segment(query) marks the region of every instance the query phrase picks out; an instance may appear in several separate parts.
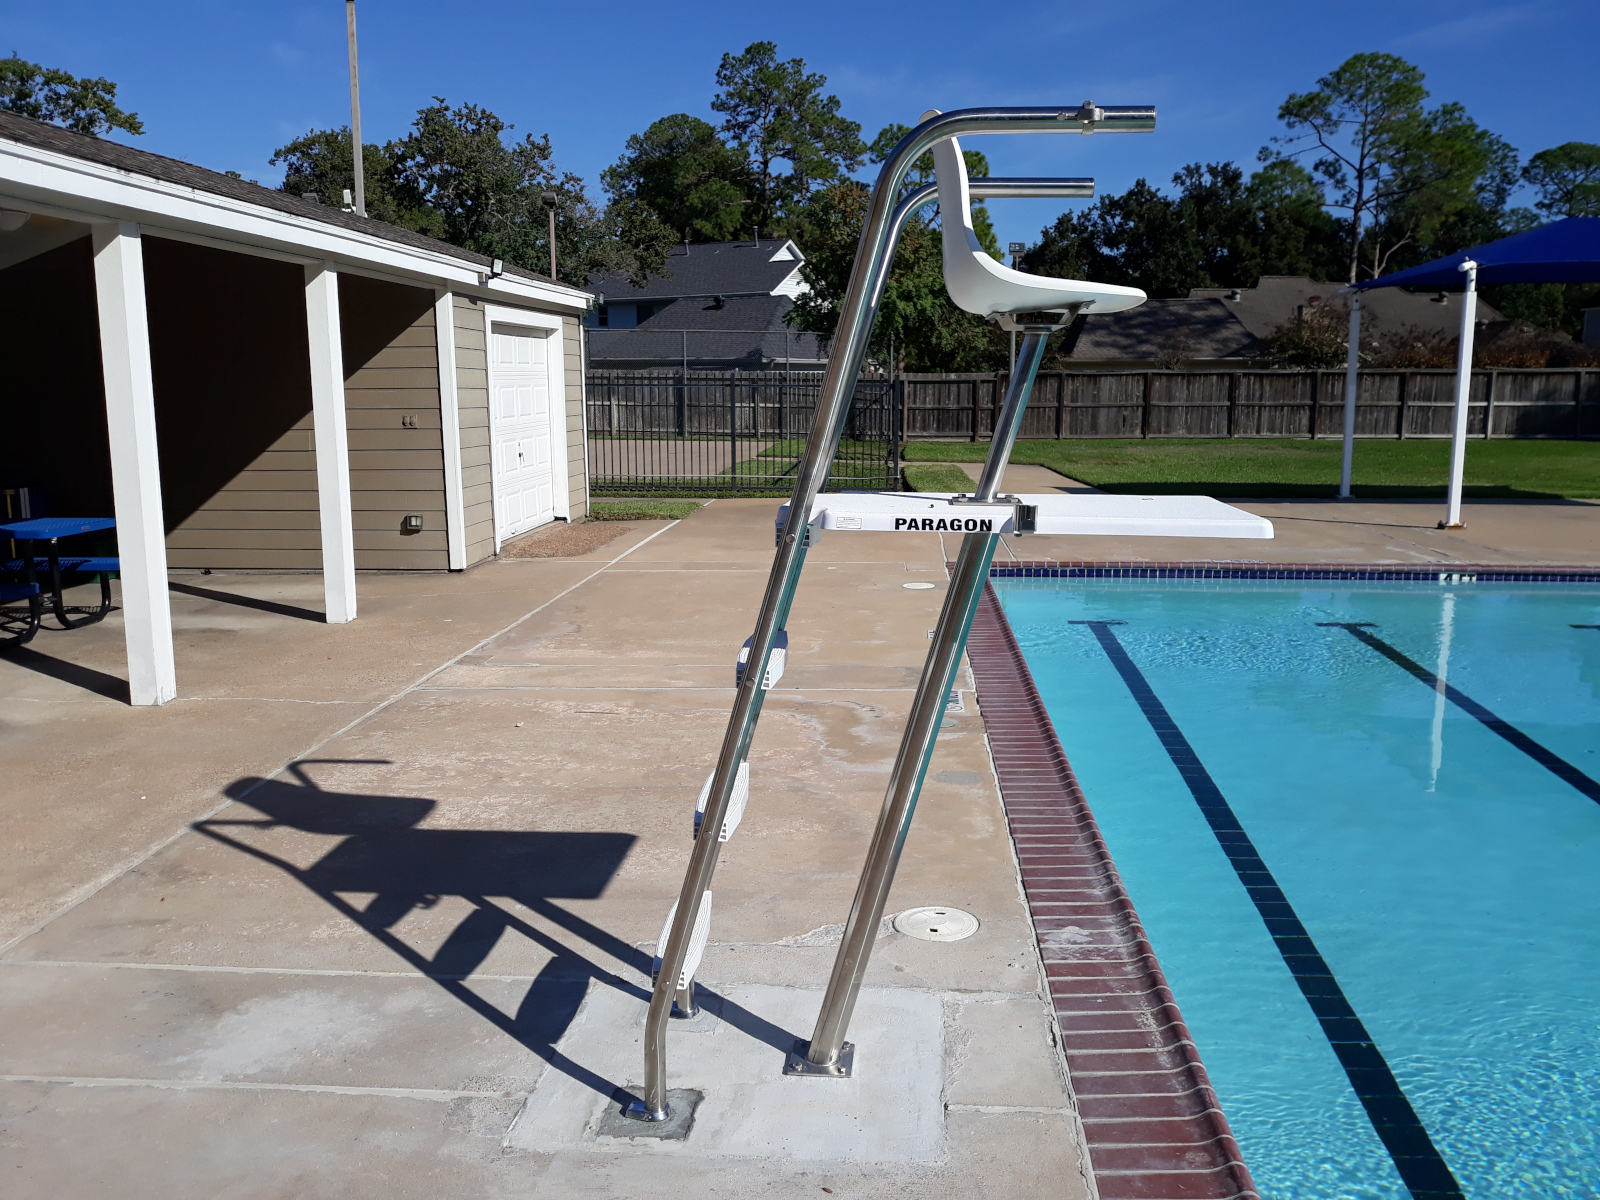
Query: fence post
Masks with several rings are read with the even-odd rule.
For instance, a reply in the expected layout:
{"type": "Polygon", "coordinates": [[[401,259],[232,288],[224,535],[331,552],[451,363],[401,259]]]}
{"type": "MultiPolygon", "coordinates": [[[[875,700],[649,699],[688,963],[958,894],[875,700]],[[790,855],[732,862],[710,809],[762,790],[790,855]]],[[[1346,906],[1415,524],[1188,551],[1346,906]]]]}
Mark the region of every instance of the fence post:
{"type": "Polygon", "coordinates": [[[1309,419],[1309,440],[1316,441],[1318,434],[1318,411],[1320,406],[1321,392],[1321,385],[1325,372],[1319,369],[1313,375],[1309,419]]]}
{"type": "Polygon", "coordinates": [[[1410,379],[1410,372],[1401,372],[1398,384],[1399,401],[1398,440],[1405,440],[1407,432],[1407,407],[1410,379]]]}
{"type": "Polygon", "coordinates": [[[734,368],[729,375],[729,415],[730,419],[729,430],[730,461],[729,470],[735,487],[738,483],[737,416],[737,403],[738,369],[734,368]]]}
{"type": "Polygon", "coordinates": [[[1488,381],[1486,387],[1486,400],[1483,438],[1488,441],[1492,435],[1492,430],[1495,394],[1498,372],[1491,370],[1488,374],[1488,381]]]}
{"type": "Polygon", "coordinates": [[[1239,377],[1238,372],[1229,374],[1229,383],[1227,399],[1226,424],[1226,436],[1231,439],[1236,436],[1236,408],[1239,377]]]}
{"type": "Polygon", "coordinates": [[[1150,435],[1153,395],[1152,397],[1153,376],[1151,372],[1145,372],[1143,378],[1144,389],[1143,391],[1141,421],[1141,438],[1147,439],[1150,435]]]}
{"type": "Polygon", "coordinates": [[[1058,371],[1054,373],[1056,402],[1055,413],[1055,440],[1062,440],[1064,427],[1065,387],[1066,373],[1058,371]]]}
{"type": "Polygon", "coordinates": [[[970,381],[971,395],[971,431],[970,440],[975,443],[979,440],[980,383],[976,378],[970,381]]]}

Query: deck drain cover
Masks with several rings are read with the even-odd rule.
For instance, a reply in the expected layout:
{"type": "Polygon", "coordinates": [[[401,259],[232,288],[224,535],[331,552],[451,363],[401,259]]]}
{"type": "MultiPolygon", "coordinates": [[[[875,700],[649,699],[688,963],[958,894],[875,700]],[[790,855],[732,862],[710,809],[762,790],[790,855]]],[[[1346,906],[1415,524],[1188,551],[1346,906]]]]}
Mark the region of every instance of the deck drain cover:
{"type": "Polygon", "coordinates": [[[902,588],[913,590],[923,590],[932,589],[936,587],[935,583],[924,581],[902,583],[902,588]]]}
{"type": "Polygon", "coordinates": [[[943,906],[912,908],[897,915],[893,921],[894,928],[903,934],[922,940],[941,942],[962,940],[973,935],[979,929],[979,920],[964,910],[943,906]]]}

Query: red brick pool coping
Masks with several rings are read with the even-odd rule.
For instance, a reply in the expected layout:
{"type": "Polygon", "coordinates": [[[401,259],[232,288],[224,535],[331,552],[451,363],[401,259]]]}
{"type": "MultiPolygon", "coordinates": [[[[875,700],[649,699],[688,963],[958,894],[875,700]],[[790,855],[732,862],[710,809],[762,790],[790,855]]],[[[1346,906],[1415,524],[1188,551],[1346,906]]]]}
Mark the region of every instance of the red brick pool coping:
{"type": "Polygon", "coordinates": [[[992,588],[986,588],[967,646],[971,668],[1096,1179],[1102,1200],[1219,1200],[1259,1196],[1177,1006],[992,588]]]}

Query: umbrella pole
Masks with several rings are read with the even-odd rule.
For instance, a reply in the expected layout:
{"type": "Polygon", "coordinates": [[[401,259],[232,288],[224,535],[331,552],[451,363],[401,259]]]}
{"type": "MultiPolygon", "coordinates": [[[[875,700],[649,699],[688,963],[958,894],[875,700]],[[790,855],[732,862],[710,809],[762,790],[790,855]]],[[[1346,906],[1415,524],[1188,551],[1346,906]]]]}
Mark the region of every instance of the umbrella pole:
{"type": "Polygon", "coordinates": [[[1462,528],[1461,505],[1475,326],[1477,263],[1469,259],[1460,264],[1458,269],[1467,275],[1463,300],[1459,348],[1447,513],[1446,518],[1438,524],[1440,528],[1462,528]]]}
{"type": "Polygon", "coordinates": [[[1353,450],[1358,382],[1359,346],[1361,319],[1360,295],[1356,294],[1352,299],[1349,322],[1345,387],[1342,460],[1339,499],[1349,499],[1352,495],[1353,450]]]}

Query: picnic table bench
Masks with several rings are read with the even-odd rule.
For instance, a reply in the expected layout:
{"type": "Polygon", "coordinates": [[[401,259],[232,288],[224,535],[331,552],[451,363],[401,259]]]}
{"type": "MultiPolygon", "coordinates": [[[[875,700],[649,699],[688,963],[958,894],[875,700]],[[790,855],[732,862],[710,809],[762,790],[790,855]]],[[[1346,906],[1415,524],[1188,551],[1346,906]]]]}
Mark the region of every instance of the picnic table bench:
{"type": "Polygon", "coordinates": [[[28,643],[41,625],[45,597],[62,629],[78,628],[102,620],[111,609],[110,575],[120,571],[120,561],[117,557],[61,555],[58,545],[60,539],[113,529],[116,521],[111,518],[47,518],[26,519],[0,523],[0,536],[6,536],[18,543],[21,557],[0,564],[0,571],[23,579],[9,583],[0,583],[0,603],[28,600],[26,619],[19,611],[6,611],[0,621],[0,648],[28,643]],[[101,595],[98,607],[67,605],[64,598],[63,577],[98,575],[101,595]],[[45,554],[37,557],[32,544],[45,542],[45,554]],[[47,580],[41,585],[40,574],[47,580]]]}

